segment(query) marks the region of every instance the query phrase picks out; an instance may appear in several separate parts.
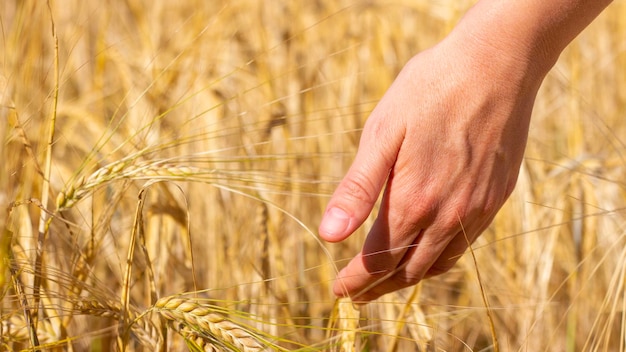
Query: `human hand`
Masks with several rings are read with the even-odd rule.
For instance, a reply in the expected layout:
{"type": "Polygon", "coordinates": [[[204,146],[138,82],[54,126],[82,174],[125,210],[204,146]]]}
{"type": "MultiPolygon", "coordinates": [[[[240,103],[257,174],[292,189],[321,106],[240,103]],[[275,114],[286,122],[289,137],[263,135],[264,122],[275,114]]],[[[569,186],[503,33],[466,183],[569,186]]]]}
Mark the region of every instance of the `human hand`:
{"type": "Polygon", "coordinates": [[[339,274],[334,287],[335,294],[341,296],[350,295],[354,300],[368,301],[390,292],[413,285],[423,279],[449,270],[471,242],[485,230],[514,188],[525,148],[532,105],[544,75],[534,73],[529,62],[489,46],[470,42],[451,36],[437,46],[414,57],[405,67],[371,114],[365,125],[356,157],[351,167],[331,198],[319,229],[322,238],[331,242],[342,241],[355,231],[370,214],[383,188],[384,192],[378,215],[366,239],[362,250],[339,274]]]}

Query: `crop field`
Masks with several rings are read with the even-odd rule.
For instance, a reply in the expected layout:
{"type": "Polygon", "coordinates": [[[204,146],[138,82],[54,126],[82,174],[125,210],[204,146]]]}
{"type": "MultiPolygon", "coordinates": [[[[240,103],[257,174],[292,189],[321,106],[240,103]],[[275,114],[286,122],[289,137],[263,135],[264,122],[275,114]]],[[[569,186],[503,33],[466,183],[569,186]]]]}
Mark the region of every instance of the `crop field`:
{"type": "Polygon", "coordinates": [[[626,351],[626,0],[617,0],[565,50],[537,96],[525,157],[515,191],[491,225],[451,271],[361,306],[333,296],[331,288],[337,273],[360,250],[373,217],[346,242],[324,243],[316,232],[327,201],[354,158],[364,121],[407,60],[442,40],[474,2],[465,0],[283,0],[180,0],[2,0],[0,6],[0,204],[5,211],[0,216],[0,351],[467,351],[626,351]]]}

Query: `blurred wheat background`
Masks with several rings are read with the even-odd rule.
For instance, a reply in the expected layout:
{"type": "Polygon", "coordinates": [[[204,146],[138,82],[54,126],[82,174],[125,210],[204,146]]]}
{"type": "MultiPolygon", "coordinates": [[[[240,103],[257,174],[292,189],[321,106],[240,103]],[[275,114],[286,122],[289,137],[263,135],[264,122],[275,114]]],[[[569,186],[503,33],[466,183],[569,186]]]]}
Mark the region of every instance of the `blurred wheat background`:
{"type": "Polygon", "coordinates": [[[472,1],[380,0],[359,1],[159,0],[61,1],[7,0],[0,2],[0,126],[1,142],[0,203],[6,211],[0,218],[0,350],[139,351],[168,350],[301,351],[496,351],[492,327],[501,351],[626,351],[626,89],[626,1],[617,1],[567,49],[543,85],[536,103],[527,152],[516,191],[487,232],[473,245],[476,264],[468,253],[451,272],[359,307],[335,299],[329,291],[337,270],[359,251],[367,226],[343,244],[322,244],[315,233],[326,202],[354,157],[362,124],[406,60],[444,38],[472,1]]]}

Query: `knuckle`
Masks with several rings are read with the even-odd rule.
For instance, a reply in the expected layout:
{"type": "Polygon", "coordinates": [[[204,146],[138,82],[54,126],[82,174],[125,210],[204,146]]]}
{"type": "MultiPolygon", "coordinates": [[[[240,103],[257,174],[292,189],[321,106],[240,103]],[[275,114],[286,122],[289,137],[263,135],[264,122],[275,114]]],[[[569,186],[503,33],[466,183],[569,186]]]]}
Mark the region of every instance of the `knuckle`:
{"type": "Polygon", "coordinates": [[[447,258],[444,260],[439,260],[430,267],[426,273],[425,277],[431,277],[440,275],[446,273],[452,269],[455,265],[458,259],[456,258],[447,258]]]}
{"type": "Polygon", "coordinates": [[[400,201],[406,203],[400,205],[400,209],[406,209],[406,212],[399,215],[401,216],[403,221],[419,227],[420,226],[426,226],[434,222],[439,212],[439,201],[437,197],[426,194],[414,195],[416,196],[408,195],[402,195],[400,201]]]}
{"type": "Polygon", "coordinates": [[[470,196],[457,199],[450,207],[451,211],[447,212],[444,217],[440,220],[446,230],[451,231],[459,230],[461,226],[465,226],[470,223],[484,219],[493,217],[504,203],[493,194],[487,194],[483,196],[473,194],[470,196]]]}
{"type": "Polygon", "coordinates": [[[454,268],[454,264],[450,264],[446,263],[447,264],[438,264],[434,265],[427,271],[426,276],[427,277],[432,277],[441,275],[448,272],[453,266],[454,268]]]}
{"type": "Polygon", "coordinates": [[[356,173],[342,181],[342,192],[344,197],[353,202],[363,202],[368,204],[372,204],[377,200],[380,189],[369,180],[369,178],[361,173],[356,173]]]}
{"type": "Polygon", "coordinates": [[[399,288],[403,288],[415,285],[421,281],[423,277],[423,274],[410,272],[408,271],[403,271],[393,276],[392,280],[395,286],[399,288]]]}

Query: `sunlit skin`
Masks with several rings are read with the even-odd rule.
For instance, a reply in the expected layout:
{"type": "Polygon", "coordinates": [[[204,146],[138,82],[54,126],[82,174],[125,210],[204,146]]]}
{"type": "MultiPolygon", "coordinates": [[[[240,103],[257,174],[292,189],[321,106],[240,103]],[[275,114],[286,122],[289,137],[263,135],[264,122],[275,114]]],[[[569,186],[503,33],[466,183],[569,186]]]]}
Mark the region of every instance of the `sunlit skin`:
{"type": "Polygon", "coordinates": [[[533,104],[540,85],[562,51],[612,1],[604,0],[534,0],[512,1],[482,0],[471,9],[447,38],[434,47],[417,55],[409,61],[371,114],[364,128],[355,160],[329,202],[319,229],[322,239],[337,243],[350,236],[369,216],[380,194],[384,192],[378,215],[368,234],[362,249],[339,274],[333,290],[337,296],[349,296],[358,301],[370,301],[390,292],[416,284],[422,279],[448,271],[467,248],[489,225],[514,188],[525,148],[533,104]]]}

